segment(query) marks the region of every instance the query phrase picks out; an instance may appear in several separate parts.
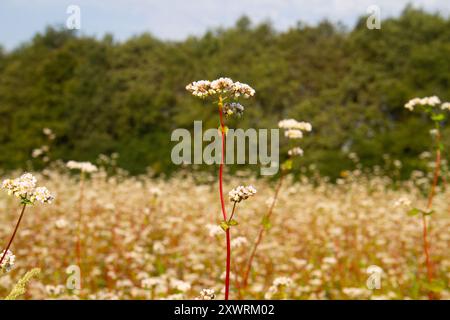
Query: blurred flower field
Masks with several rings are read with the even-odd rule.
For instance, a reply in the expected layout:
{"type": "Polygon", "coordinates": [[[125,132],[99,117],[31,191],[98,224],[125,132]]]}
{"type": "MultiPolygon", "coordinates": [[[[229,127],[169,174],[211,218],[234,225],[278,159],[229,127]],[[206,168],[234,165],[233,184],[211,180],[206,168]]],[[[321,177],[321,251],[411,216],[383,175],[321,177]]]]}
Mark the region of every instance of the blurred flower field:
{"type": "MultiPolygon", "coordinates": [[[[218,199],[216,178],[205,173],[181,172],[168,179],[140,176],[132,177],[120,172],[110,176],[103,168],[84,179],[82,204],[80,209],[80,185],[79,176],[70,174],[64,166],[55,166],[33,175],[56,195],[52,205],[35,205],[27,210],[11,250],[15,256],[15,268],[0,277],[0,296],[7,296],[16,282],[31,268],[41,268],[41,275],[29,283],[24,299],[170,299],[223,298],[225,250],[225,233],[220,227],[220,205],[218,199]],[[80,237],[81,291],[68,289],[66,268],[77,263],[77,236],[81,208],[80,237]]],[[[239,171],[236,177],[225,176],[224,188],[227,192],[244,181],[259,191],[240,207],[234,218],[239,224],[232,229],[231,299],[426,299],[431,290],[438,299],[449,299],[450,260],[449,247],[450,206],[448,202],[450,192],[445,183],[438,187],[434,201],[434,212],[429,220],[429,240],[434,279],[432,286],[427,282],[423,251],[421,219],[407,215],[404,199],[418,207],[426,207],[426,191],[430,180],[423,172],[415,172],[410,180],[399,183],[375,171],[370,174],[357,170],[342,173],[342,178],[333,183],[316,175],[295,182],[289,175],[280,191],[270,224],[255,256],[247,287],[241,286],[246,263],[262,219],[271,203],[275,184],[239,171]],[[380,289],[367,289],[368,266],[377,266],[382,269],[380,289]]],[[[0,238],[6,242],[15,224],[19,207],[16,199],[2,192],[0,196],[0,238]]]]}

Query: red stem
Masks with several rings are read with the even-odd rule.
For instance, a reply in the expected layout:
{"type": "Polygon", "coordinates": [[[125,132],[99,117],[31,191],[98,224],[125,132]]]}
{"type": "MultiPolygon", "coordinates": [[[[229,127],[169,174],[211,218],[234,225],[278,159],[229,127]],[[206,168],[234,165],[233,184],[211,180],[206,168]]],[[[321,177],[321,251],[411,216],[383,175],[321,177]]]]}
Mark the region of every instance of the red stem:
{"type": "MultiPolygon", "coordinates": [[[[220,123],[222,138],[222,146],[221,161],[219,169],[219,189],[221,205],[222,213],[224,221],[227,221],[227,217],[223,193],[223,170],[225,150],[225,131],[224,133],[225,128],[223,118],[223,101],[221,95],[219,98],[219,108],[220,123]]],[[[226,265],[225,290],[225,300],[229,299],[230,276],[231,260],[231,240],[230,229],[226,229],[226,246],[227,250],[226,265]]]]}
{"type": "Polygon", "coordinates": [[[19,226],[21,221],[24,214],[25,208],[26,208],[26,204],[23,204],[22,210],[12,235],[2,256],[0,260],[0,265],[1,265],[12,243],[14,239],[19,226]]]}
{"type": "MultiPolygon", "coordinates": [[[[440,149],[440,133],[438,132],[436,139],[437,143],[436,160],[432,184],[428,198],[427,209],[431,210],[435,193],[435,191],[438,181],[440,173],[441,154],[440,149]]],[[[423,242],[425,258],[426,258],[427,275],[429,283],[431,283],[433,278],[433,268],[429,252],[430,248],[427,236],[428,236],[427,227],[427,220],[425,215],[423,213],[422,217],[423,229],[423,242]]],[[[434,298],[433,293],[429,292],[428,296],[430,300],[434,298]]]]}
{"type": "MultiPolygon", "coordinates": [[[[79,204],[78,213],[77,238],[76,241],[76,256],[77,264],[80,269],[80,274],[82,271],[82,245],[81,241],[82,223],[83,209],[84,187],[84,172],[81,172],[80,179],[80,188],[79,201],[78,206],[79,204]]],[[[80,280],[80,288],[81,286],[81,278],[80,280]]]]}

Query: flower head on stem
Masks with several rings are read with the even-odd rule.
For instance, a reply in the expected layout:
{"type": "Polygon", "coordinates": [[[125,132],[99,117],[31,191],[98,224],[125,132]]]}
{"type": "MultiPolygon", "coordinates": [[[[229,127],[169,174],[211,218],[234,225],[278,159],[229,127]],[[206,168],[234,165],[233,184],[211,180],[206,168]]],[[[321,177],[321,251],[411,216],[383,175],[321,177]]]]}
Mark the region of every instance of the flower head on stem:
{"type": "MultiPolygon", "coordinates": [[[[408,215],[412,216],[420,214],[422,217],[422,227],[423,247],[427,271],[427,276],[429,284],[431,285],[433,281],[433,269],[432,260],[430,256],[430,247],[428,237],[427,217],[431,216],[433,212],[433,201],[440,174],[441,154],[443,147],[441,141],[441,124],[447,117],[445,113],[446,110],[450,110],[450,104],[447,102],[441,104],[441,100],[436,96],[429,97],[412,99],[405,104],[405,108],[411,111],[417,110],[428,115],[434,124],[434,128],[429,132],[435,141],[435,148],[436,158],[432,182],[428,197],[426,209],[413,208],[408,211],[408,215]]],[[[434,295],[430,290],[429,295],[429,299],[433,299],[434,295]]]]}
{"type": "Polygon", "coordinates": [[[226,249],[227,253],[226,262],[225,285],[225,299],[226,301],[229,297],[231,259],[231,238],[229,225],[234,225],[232,218],[234,214],[237,202],[234,202],[233,211],[230,218],[227,217],[223,192],[223,171],[225,151],[225,142],[226,128],[224,122],[224,115],[228,116],[235,115],[239,117],[243,115],[244,107],[238,103],[223,103],[228,98],[236,100],[242,97],[249,98],[255,95],[255,90],[248,85],[240,82],[234,82],[231,78],[222,77],[212,81],[203,80],[192,82],[185,87],[194,96],[204,99],[208,97],[217,96],[218,100],[217,104],[218,108],[220,124],[220,130],[222,138],[222,147],[221,160],[219,168],[219,193],[223,220],[221,227],[226,231],[226,249]]]}
{"type": "Polygon", "coordinates": [[[8,194],[20,198],[22,206],[22,209],[12,235],[5,249],[1,255],[0,261],[0,265],[2,269],[9,263],[14,262],[14,257],[9,249],[14,239],[23,216],[27,205],[33,205],[36,201],[42,203],[51,203],[54,197],[48,190],[46,187],[36,187],[37,179],[30,173],[26,173],[15,179],[7,179],[2,182],[2,188],[7,190],[8,194]]]}

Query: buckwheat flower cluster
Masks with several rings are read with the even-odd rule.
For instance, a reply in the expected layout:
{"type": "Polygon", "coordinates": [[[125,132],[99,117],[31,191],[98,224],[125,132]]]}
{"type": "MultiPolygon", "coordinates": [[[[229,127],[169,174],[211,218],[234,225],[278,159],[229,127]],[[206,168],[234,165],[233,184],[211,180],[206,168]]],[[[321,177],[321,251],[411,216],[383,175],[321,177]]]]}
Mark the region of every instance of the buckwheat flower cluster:
{"type": "Polygon", "coordinates": [[[161,285],[165,282],[164,281],[162,278],[154,277],[149,277],[151,278],[146,278],[141,281],[141,284],[142,288],[146,289],[150,289],[156,286],[161,285]]]}
{"type": "Polygon", "coordinates": [[[30,197],[30,201],[34,203],[36,201],[43,203],[50,203],[53,201],[54,197],[46,187],[37,187],[34,191],[30,197]]]}
{"type": "Polygon", "coordinates": [[[410,207],[412,203],[411,200],[406,197],[401,197],[394,203],[394,207],[398,208],[399,207],[408,208],[410,207]]]}
{"type": "MultiPolygon", "coordinates": [[[[13,267],[15,263],[15,255],[9,250],[8,250],[0,266],[0,274],[3,274],[9,272],[13,267]]],[[[5,251],[3,250],[0,255],[2,257],[5,251]]]]}
{"type": "Polygon", "coordinates": [[[202,300],[214,300],[215,298],[215,291],[212,289],[202,289],[202,291],[200,293],[200,297],[197,299],[202,300]]]}
{"type": "Polygon", "coordinates": [[[229,201],[238,203],[242,201],[247,199],[255,194],[256,194],[257,190],[252,186],[239,186],[229,192],[229,201]]]}
{"type": "Polygon", "coordinates": [[[234,85],[234,83],[232,79],[228,78],[221,77],[221,78],[215,80],[211,82],[211,89],[214,90],[215,93],[225,93],[231,91],[234,85]]]}
{"type": "Polygon", "coordinates": [[[242,96],[245,98],[248,98],[254,96],[255,92],[255,90],[251,87],[249,85],[238,82],[235,82],[231,90],[235,98],[242,96]]]}
{"type": "Polygon", "coordinates": [[[279,278],[275,278],[274,282],[273,280],[273,285],[278,287],[282,286],[286,286],[288,287],[292,285],[292,279],[287,277],[277,277],[279,278]]]}
{"type": "Polygon", "coordinates": [[[70,161],[66,164],[67,168],[72,169],[79,170],[82,172],[88,173],[92,173],[98,171],[98,167],[89,162],[82,162],[70,161]]]}
{"type": "Polygon", "coordinates": [[[441,103],[440,99],[436,96],[430,96],[432,97],[416,98],[412,99],[406,103],[404,107],[412,112],[416,106],[429,106],[433,107],[440,104],[441,103]]]}
{"type": "Polygon", "coordinates": [[[199,80],[201,81],[196,81],[191,83],[186,86],[186,90],[191,91],[192,95],[196,96],[200,98],[205,98],[216,93],[215,92],[211,87],[211,82],[207,80],[199,80]]]}
{"type": "Polygon", "coordinates": [[[44,128],[43,131],[44,135],[48,137],[49,140],[54,140],[56,137],[52,130],[49,128],[44,128]]]}
{"type": "Polygon", "coordinates": [[[287,119],[279,121],[278,126],[281,129],[285,129],[285,137],[289,139],[301,139],[303,136],[303,132],[308,132],[312,131],[312,126],[310,123],[306,122],[300,122],[294,119],[287,119]]]}
{"type": "Polygon", "coordinates": [[[292,157],[295,156],[303,156],[304,152],[300,147],[296,147],[294,148],[293,148],[288,151],[288,155],[292,157]]]}
{"type": "Polygon", "coordinates": [[[234,248],[238,248],[244,246],[248,244],[248,241],[246,237],[241,237],[243,236],[235,238],[231,242],[231,247],[234,248]]]}
{"type": "Polygon", "coordinates": [[[442,104],[441,107],[442,110],[450,110],[450,102],[446,102],[442,104]]]}
{"type": "Polygon", "coordinates": [[[37,180],[33,175],[29,173],[25,173],[20,177],[16,179],[8,179],[4,180],[2,184],[2,188],[8,190],[8,195],[13,195],[19,198],[32,194],[35,189],[37,180]]]}
{"type": "Polygon", "coordinates": [[[230,94],[232,97],[237,98],[241,97],[248,98],[254,96],[255,90],[248,85],[243,83],[235,82],[231,79],[222,77],[212,81],[205,80],[195,81],[191,83],[186,86],[186,90],[190,92],[195,96],[200,98],[204,98],[218,94],[230,94]]]}
{"type": "Polygon", "coordinates": [[[57,296],[61,295],[66,291],[65,286],[61,285],[46,285],[45,288],[46,293],[51,296],[57,296]]]}
{"type": "Polygon", "coordinates": [[[230,116],[235,115],[240,118],[243,114],[244,110],[244,106],[243,106],[239,103],[225,103],[223,107],[223,112],[226,116],[230,116]]]}
{"type": "Polygon", "coordinates": [[[290,129],[285,131],[285,137],[289,139],[301,139],[303,136],[303,134],[301,130],[294,129],[290,129]]]}
{"type": "Polygon", "coordinates": [[[285,120],[281,120],[278,124],[279,128],[286,129],[295,129],[308,132],[312,131],[312,126],[310,123],[306,122],[300,122],[294,119],[286,119],[285,120]]]}
{"type": "Polygon", "coordinates": [[[209,224],[206,227],[208,231],[209,236],[211,237],[215,237],[223,234],[223,231],[221,227],[217,225],[209,224]]]}
{"type": "Polygon", "coordinates": [[[276,295],[284,290],[284,288],[290,287],[293,283],[292,279],[291,279],[287,277],[279,277],[274,280],[272,285],[268,290],[265,295],[266,300],[267,299],[271,299],[274,295],[276,295]]]}
{"type": "Polygon", "coordinates": [[[191,286],[190,283],[181,280],[175,279],[171,279],[171,286],[175,288],[177,290],[182,292],[186,292],[190,290],[191,286]]]}
{"type": "Polygon", "coordinates": [[[51,203],[54,197],[49,191],[46,187],[36,187],[37,179],[33,175],[29,173],[24,173],[21,177],[14,179],[7,179],[3,181],[2,186],[3,189],[7,190],[9,195],[13,195],[23,200],[27,200],[31,205],[37,201],[43,203],[51,203]]]}

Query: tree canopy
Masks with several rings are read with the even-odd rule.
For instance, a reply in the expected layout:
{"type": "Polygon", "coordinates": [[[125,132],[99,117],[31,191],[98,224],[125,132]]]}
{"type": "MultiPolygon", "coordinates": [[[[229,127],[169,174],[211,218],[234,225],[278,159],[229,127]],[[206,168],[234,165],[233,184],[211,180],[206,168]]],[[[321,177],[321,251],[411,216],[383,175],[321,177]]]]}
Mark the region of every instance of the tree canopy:
{"type": "MultiPolygon", "coordinates": [[[[10,52],[0,51],[0,168],[11,169],[25,166],[33,149],[45,143],[42,128],[51,128],[57,136],[52,150],[54,158],[66,160],[94,160],[99,154],[120,153],[119,165],[133,173],[143,172],[148,166],[157,172],[169,173],[177,168],[171,163],[170,152],[174,144],[170,140],[171,131],[176,128],[193,129],[193,120],[203,120],[205,127],[218,128],[216,109],[211,105],[193,98],[185,90],[186,84],[195,80],[210,79],[225,76],[250,84],[256,91],[255,99],[248,100],[243,118],[238,121],[241,128],[275,128],[279,120],[289,117],[313,123],[313,132],[301,141],[305,151],[303,165],[315,164],[324,175],[335,176],[353,165],[347,154],[355,151],[364,166],[370,167],[382,163],[384,153],[402,161],[404,174],[418,166],[418,155],[432,146],[429,136],[430,122],[404,109],[405,102],[414,97],[436,95],[445,101],[450,100],[450,19],[407,7],[400,17],[383,20],[381,30],[368,30],[364,16],[351,31],[325,21],[315,26],[299,25],[284,32],[276,32],[269,23],[254,25],[244,16],[232,28],[212,30],[200,37],[190,37],[183,41],[163,41],[146,33],[123,42],[116,42],[110,34],[101,39],[78,35],[64,29],[50,27],[42,34],[38,34],[29,42],[10,52]]],[[[445,149],[449,147],[449,128],[443,131],[445,149]]]]}

